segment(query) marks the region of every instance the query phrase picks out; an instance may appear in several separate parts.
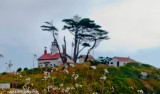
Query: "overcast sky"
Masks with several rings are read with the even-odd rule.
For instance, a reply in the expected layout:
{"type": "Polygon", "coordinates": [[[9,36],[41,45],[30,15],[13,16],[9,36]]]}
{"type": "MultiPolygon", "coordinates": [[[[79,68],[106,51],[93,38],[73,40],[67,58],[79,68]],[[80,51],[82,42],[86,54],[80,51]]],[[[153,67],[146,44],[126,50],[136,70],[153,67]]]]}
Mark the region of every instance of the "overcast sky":
{"type": "MultiPolygon", "coordinates": [[[[52,40],[52,36],[49,32],[45,32],[41,30],[40,26],[44,24],[45,21],[53,21],[55,26],[59,29],[59,37],[60,43],[64,35],[66,36],[67,40],[67,44],[71,44],[72,35],[66,31],[61,30],[64,23],[60,22],[66,18],[72,18],[73,16],[78,14],[79,16],[92,19],[104,29],[109,31],[109,36],[111,39],[100,43],[100,46],[97,47],[92,54],[96,57],[101,56],[110,56],[108,57],[121,56],[130,57],[140,62],[150,64],[154,66],[159,68],[160,66],[159,61],[160,63],[160,29],[158,25],[160,25],[160,0],[66,0],[6,0],[1,0],[0,3],[0,51],[4,56],[4,58],[0,59],[0,72],[6,71],[6,67],[5,63],[9,62],[10,59],[13,64],[12,70],[15,70],[20,67],[22,68],[27,67],[31,68],[33,65],[33,55],[37,54],[38,57],[42,55],[45,45],[49,50],[52,40]]],[[[71,54],[71,45],[68,45],[68,53],[71,54]]],[[[35,61],[35,66],[37,65],[37,61],[35,61]]]]}

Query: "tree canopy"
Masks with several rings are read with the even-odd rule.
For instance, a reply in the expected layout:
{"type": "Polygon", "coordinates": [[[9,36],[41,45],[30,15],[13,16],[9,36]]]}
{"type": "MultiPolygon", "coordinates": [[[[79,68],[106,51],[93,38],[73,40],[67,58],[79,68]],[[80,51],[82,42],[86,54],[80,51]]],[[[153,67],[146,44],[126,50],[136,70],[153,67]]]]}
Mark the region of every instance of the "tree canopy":
{"type": "Polygon", "coordinates": [[[66,24],[63,27],[63,29],[67,29],[73,36],[74,34],[74,49],[73,58],[75,63],[77,62],[78,56],[81,51],[86,47],[91,47],[88,50],[87,55],[85,59],[86,62],[88,58],[88,56],[89,54],[91,50],[92,50],[97,46],[100,41],[109,39],[107,34],[109,33],[105,30],[101,29],[101,26],[96,24],[93,20],[91,20],[88,18],[81,18],[77,16],[74,16],[74,18],[61,20],[66,24]],[[80,50],[80,46],[82,47],[80,50]],[[92,47],[91,45],[92,43],[92,47]]]}

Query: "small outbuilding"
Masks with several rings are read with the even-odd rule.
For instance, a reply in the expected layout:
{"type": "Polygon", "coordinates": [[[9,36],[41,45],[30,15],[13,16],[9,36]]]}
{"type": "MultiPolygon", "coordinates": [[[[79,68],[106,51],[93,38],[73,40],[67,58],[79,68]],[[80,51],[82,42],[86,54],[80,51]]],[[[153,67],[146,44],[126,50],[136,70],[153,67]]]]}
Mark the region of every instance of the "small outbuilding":
{"type": "Polygon", "coordinates": [[[115,57],[109,61],[109,66],[113,66],[117,67],[126,65],[128,63],[133,62],[137,62],[138,64],[138,62],[128,57],[115,57]]]}

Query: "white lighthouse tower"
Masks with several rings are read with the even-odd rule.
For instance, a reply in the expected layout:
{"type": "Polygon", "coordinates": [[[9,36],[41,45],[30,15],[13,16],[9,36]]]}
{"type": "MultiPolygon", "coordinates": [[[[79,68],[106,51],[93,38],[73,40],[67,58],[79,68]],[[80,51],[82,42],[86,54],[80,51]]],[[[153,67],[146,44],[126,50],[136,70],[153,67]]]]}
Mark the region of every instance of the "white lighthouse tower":
{"type": "Polygon", "coordinates": [[[59,53],[57,45],[57,41],[55,39],[52,43],[50,50],[51,50],[51,55],[53,55],[57,53],[59,53]]]}

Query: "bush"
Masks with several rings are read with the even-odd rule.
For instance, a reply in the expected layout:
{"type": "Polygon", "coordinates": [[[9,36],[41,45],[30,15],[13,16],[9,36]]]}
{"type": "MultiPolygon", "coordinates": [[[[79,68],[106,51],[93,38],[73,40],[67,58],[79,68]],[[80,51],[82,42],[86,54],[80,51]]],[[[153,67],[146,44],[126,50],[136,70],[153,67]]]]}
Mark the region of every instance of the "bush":
{"type": "Polygon", "coordinates": [[[26,67],[23,69],[25,71],[29,69],[26,67]]]}
{"type": "Polygon", "coordinates": [[[94,61],[90,61],[90,65],[97,65],[102,63],[96,60],[94,61]]]}
{"type": "Polygon", "coordinates": [[[151,65],[147,64],[142,64],[142,66],[148,68],[153,67],[151,65]]]}
{"type": "Polygon", "coordinates": [[[18,68],[17,71],[18,72],[22,71],[22,68],[18,68]]]}
{"type": "Polygon", "coordinates": [[[3,72],[2,75],[6,75],[7,73],[8,72],[3,72]]]}

